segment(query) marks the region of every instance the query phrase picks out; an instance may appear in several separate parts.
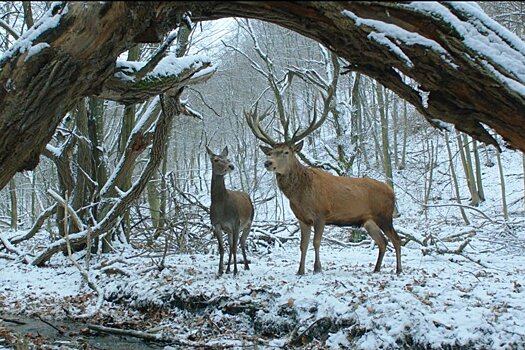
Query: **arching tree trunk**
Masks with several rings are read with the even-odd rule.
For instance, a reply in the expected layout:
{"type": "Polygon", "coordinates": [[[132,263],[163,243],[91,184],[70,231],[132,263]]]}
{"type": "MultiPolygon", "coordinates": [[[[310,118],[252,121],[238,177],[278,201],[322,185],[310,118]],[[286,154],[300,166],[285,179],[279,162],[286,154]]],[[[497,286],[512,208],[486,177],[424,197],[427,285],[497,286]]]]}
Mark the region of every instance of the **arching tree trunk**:
{"type": "MultiPolygon", "coordinates": [[[[440,127],[439,120],[452,124],[482,142],[498,145],[496,141],[485,129],[485,124],[501,135],[512,147],[525,150],[525,76],[520,70],[525,62],[525,45],[518,38],[484,15],[475,4],[460,2],[429,3],[363,2],[237,2],[185,1],[117,2],[68,2],[54,3],[52,9],[40,20],[9,50],[0,59],[0,169],[0,189],[4,187],[16,172],[34,168],[38,163],[39,157],[64,115],[83,97],[94,95],[126,102],[137,102],[145,99],[143,76],[135,81],[121,81],[116,74],[116,59],[121,53],[141,42],[158,42],[162,36],[182,23],[188,23],[188,13],[193,21],[217,19],[227,17],[244,17],[265,20],[290,29],[318,41],[349,62],[347,69],[368,75],[412,104],[431,124],[440,127]],[[511,59],[517,63],[513,65],[504,64],[511,59]]],[[[179,81],[165,81],[150,90],[155,95],[170,89],[170,83],[182,85],[179,81]]]]}

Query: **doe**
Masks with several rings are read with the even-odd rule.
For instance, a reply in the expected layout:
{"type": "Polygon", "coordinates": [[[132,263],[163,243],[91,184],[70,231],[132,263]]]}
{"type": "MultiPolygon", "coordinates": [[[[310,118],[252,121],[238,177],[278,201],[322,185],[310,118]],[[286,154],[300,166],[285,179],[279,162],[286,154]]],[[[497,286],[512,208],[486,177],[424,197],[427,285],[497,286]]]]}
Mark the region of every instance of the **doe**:
{"type": "Polygon", "coordinates": [[[228,149],[226,146],[220,154],[215,154],[207,147],[206,147],[212,166],[211,197],[210,217],[213,231],[218,241],[220,258],[218,272],[220,276],[223,272],[223,261],[224,251],[223,232],[227,233],[229,248],[229,257],[226,272],[230,272],[230,264],[233,256],[233,263],[234,265],[233,272],[235,276],[238,272],[237,265],[237,246],[239,242],[239,235],[241,231],[240,243],[243,256],[245,270],[249,270],[249,266],[246,254],[246,241],[250,231],[254,215],[254,208],[251,200],[248,194],[243,192],[230,190],[226,189],[224,176],[234,170],[234,166],[228,158],[228,149]]]}

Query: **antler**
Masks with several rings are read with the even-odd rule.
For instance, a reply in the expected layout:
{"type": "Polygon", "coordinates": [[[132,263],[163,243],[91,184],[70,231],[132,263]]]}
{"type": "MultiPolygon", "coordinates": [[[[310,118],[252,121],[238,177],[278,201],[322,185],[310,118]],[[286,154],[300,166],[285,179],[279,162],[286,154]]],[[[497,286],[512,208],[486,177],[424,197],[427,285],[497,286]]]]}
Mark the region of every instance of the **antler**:
{"type": "Polygon", "coordinates": [[[261,121],[269,115],[269,112],[272,107],[271,106],[264,112],[262,116],[257,115],[258,102],[256,102],[254,108],[248,112],[244,110],[245,117],[248,125],[251,130],[256,137],[256,138],[271,146],[273,146],[278,143],[262,129],[260,125],[260,121],[261,121]]]}
{"type": "Polygon", "coordinates": [[[332,85],[328,87],[328,92],[327,96],[323,98],[323,111],[320,119],[318,119],[317,110],[317,98],[314,102],[314,115],[312,120],[306,129],[300,132],[299,131],[300,129],[295,130],[291,138],[288,142],[294,144],[303,139],[321,126],[325,121],[328,115],[330,108],[331,101],[334,95],[335,90],[332,85]]]}

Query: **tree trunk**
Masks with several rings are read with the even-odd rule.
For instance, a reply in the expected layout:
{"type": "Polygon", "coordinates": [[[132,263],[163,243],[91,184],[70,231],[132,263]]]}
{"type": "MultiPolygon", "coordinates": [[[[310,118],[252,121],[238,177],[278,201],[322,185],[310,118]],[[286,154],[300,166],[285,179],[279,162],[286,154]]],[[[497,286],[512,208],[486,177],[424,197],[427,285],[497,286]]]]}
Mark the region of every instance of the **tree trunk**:
{"type": "MultiPolygon", "coordinates": [[[[100,210],[100,202],[101,198],[100,193],[102,187],[106,184],[108,177],[108,173],[107,166],[104,161],[103,148],[103,138],[104,134],[103,129],[104,124],[103,122],[104,114],[103,101],[97,98],[89,98],[88,107],[89,105],[88,126],[89,138],[91,146],[92,162],[92,178],[96,180],[97,187],[94,196],[94,202],[99,204],[93,209],[94,218],[97,221],[106,214],[100,210]]],[[[109,250],[109,242],[111,238],[106,236],[104,239],[103,249],[109,250]]],[[[99,245],[98,238],[95,238],[95,244],[91,247],[94,252],[98,251],[99,245]]]]}
{"type": "MultiPolygon", "coordinates": [[[[136,108],[134,104],[129,104],[125,106],[121,131],[120,130],[119,140],[118,155],[119,157],[123,156],[127,143],[132,131],[135,121],[136,108]]],[[[124,234],[128,243],[130,238],[130,209],[128,208],[123,215],[123,225],[124,234]]],[[[117,184],[122,190],[127,191],[131,186],[132,176],[134,167],[131,168],[124,177],[121,183],[117,184]]],[[[140,46],[136,45],[128,51],[128,61],[138,61],[140,57],[140,46]]]]}
{"type": "Polygon", "coordinates": [[[506,198],[506,193],[505,180],[502,163],[501,160],[500,152],[496,151],[497,160],[498,164],[498,168],[500,177],[501,197],[502,201],[502,213],[505,220],[506,222],[508,219],[508,210],[506,198]]]}
{"type": "Polygon", "coordinates": [[[401,159],[399,169],[405,169],[406,165],[406,153],[408,134],[408,121],[407,102],[403,100],[403,141],[401,159]]]}
{"type": "MultiPolygon", "coordinates": [[[[71,205],[81,220],[85,222],[90,215],[88,215],[92,209],[88,209],[80,211],[77,211],[82,208],[90,208],[90,204],[94,198],[95,182],[97,179],[93,177],[92,149],[87,141],[89,139],[88,112],[86,106],[87,100],[81,100],[77,105],[75,116],[76,124],[76,128],[78,135],[78,146],[76,156],[76,169],[77,179],[73,195],[71,201],[71,205]]],[[[79,229],[73,219],[70,224],[70,234],[78,232],[79,229]]]]}
{"type": "Polygon", "coordinates": [[[381,123],[381,148],[383,157],[382,157],[385,173],[386,182],[394,189],[393,179],[392,164],[390,153],[389,138],[388,130],[389,130],[388,120],[387,109],[388,100],[383,96],[386,96],[386,90],[376,83],[376,90],[378,102],[378,105],[381,123]]]}
{"type": "MultiPolygon", "coordinates": [[[[360,95],[360,87],[361,75],[360,73],[356,73],[354,78],[354,82],[352,86],[350,94],[351,100],[350,110],[351,121],[350,119],[351,126],[351,130],[350,143],[352,147],[352,154],[348,162],[348,166],[351,171],[358,153],[362,153],[366,152],[363,145],[362,141],[363,127],[361,104],[360,95]]],[[[363,153],[363,158],[365,155],[363,153]]]]}
{"type": "Polygon", "coordinates": [[[470,152],[465,147],[466,143],[466,139],[461,137],[463,136],[458,132],[457,135],[457,139],[458,147],[461,158],[466,179],[467,183],[471,196],[471,200],[470,205],[475,206],[479,205],[480,200],[476,186],[473,168],[470,156],[470,152]]]}
{"type": "Polygon", "coordinates": [[[10,197],[10,208],[11,226],[10,224],[11,229],[16,230],[18,229],[18,207],[17,209],[18,204],[16,191],[16,187],[15,178],[11,179],[9,183],[10,197]]]}
{"type": "Polygon", "coordinates": [[[450,172],[454,187],[456,198],[457,203],[461,206],[459,208],[462,217],[466,225],[470,225],[470,222],[466,214],[464,208],[460,205],[462,204],[458,181],[456,173],[449,141],[449,136],[448,131],[445,135],[445,142],[449,159],[450,172]]]}
{"type": "Polygon", "coordinates": [[[475,139],[473,139],[473,150],[475,166],[475,170],[477,186],[478,194],[480,198],[481,201],[485,201],[485,197],[483,187],[482,177],[481,170],[481,165],[479,153],[478,149],[478,145],[475,139]]]}
{"type": "Polygon", "coordinates": [[[27,27],[27,29],[29,29],[34,25],[33,14],[32,15],[31,1],[22,1],[22,5],[24,13],[24,20],[27,27]]]}

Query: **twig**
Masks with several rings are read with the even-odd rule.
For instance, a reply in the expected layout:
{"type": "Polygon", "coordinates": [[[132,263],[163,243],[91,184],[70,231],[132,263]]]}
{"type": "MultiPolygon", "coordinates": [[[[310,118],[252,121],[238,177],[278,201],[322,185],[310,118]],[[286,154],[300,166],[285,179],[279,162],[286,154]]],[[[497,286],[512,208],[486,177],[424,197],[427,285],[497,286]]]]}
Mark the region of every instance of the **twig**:
{"type": "Polygon", "coordinates": [[[13,319],[11,319],[0,316],[0,319],[5,322],[13,323],[19,325],[23,325],[28,324],[25,322],[13,319]]]}
{"type": "Polygon", "coordinates": [[[48,321],[42,318],[41,315],[37,315],[37,316],[39,319],[41,321],[54,329],[61,335],[65,334],[64,333],[64,331],[58,328],[54,325],[48,321]]]}
{"type": "Polygon", "coordinates": [[[470,261],[475,263],[485,268],[491,268],[481,263],[480,259],[476,260],[463,253],[465,247],[470,243],[470,239],[466,239],[463,243],[459,245],[457,249],[453,250],[439,248],[435,247],[434,249],[427,249],[423,250],[423,255],[425,255],[429,252],[434,251],[439,254],[450,254],[459,255],[470,261]]]}
{"type": "Polygon", "coordinates": [[[303,341],[304,337],[309,338],[311,337],[308,334],[313,327],[322,322],[327,321],[331,322],[332,324],[332,320],[328,317],[321,317],[316,320],[311,324],[300,334],[294,338],[291,342],[291,344],[303,344],[303,341]]]}
{"type": "Polygon", "coordinates": [[[64,199],[57,193],[51,189],[47,189],[47,193],[61,205],[65,208],[63,209],[70,214],[73,220],[77,226],[81,231],[85,230],[85,225],[84,225],[74,209],[68,205],[66,200],[64,199]]]}
{"type": "Polygon", "coordinates": [[[494,223],[498,223],[497,222],[493,220],[486,214],[482,211],[474,207],[466,205],[454,203],[449,203],[451,204],[444,204],[434,205],[422,204],[423,206],[428,208],[435,207],[445,207],[452,206],[464,208],[473,210],[479,213],[484,217],[490,222],[494,224],[494,223]]]}

